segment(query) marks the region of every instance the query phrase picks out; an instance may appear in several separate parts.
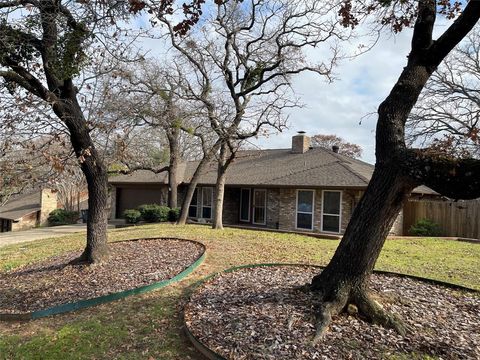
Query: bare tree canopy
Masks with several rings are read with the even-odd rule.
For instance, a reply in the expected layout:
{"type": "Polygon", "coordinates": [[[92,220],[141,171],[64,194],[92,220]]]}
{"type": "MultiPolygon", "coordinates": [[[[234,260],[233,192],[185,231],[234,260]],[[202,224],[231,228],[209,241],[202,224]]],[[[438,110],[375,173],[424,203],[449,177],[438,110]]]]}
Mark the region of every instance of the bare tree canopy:
{"type": "MultiPolygon", "coordinates": [[[[252,0],[243,2],[235,1],[217,2],[209,8],[209,14],[202,18],[200,24],[184,37],[178,37],[174,27],[167,17],[159,18],[170,34],[170,41],[179,54],[177,65],[182,71],[192,74],[185,84],[185,93],[190,100],[198,103],[219,141],[211,150],[218,151],[217,194],[213,227],[222,228],[223,190],[228,167],[234,160],[241,142],[252,137],[264,135],[274,131],[281,131],[286,125],[285,109],[300,106],[291,88],[292,76],[309,71],[331,81],[333,69],[340,57],[339,42],[350,38],[353,32],[341,25],[341,17],[337,15],[341,3],[331,4],[325,1],[252,0]],[[306,49],[315,47],[321,51],[321,58],[311,62],[306,55],[306,49]]],[[[190,196],[186,195],[180,222],[185,221],[190,196]]]]}
{"type": "Polygon", "coordinates": [[[336,151],[340,154],[354,158],[360,158],[362,154],[362,149],[359,145],[345,141],[344,139],[336,135],[331,134],[331,135],[318,134],[311,137],[311,145],[314,147],[319,147],[331,150],[336,146],[336,151]]]}
{"type": "Polygon", "coordinates": [[[445,61],[431,77],[421,95],[418,103],[413,110],[407,123],[407,134],[409,142],[425,147],[433,146],[436,151],[455,157],[480,157],[480,32],[480,27],[478,27],[447,57],[445,61]]]}

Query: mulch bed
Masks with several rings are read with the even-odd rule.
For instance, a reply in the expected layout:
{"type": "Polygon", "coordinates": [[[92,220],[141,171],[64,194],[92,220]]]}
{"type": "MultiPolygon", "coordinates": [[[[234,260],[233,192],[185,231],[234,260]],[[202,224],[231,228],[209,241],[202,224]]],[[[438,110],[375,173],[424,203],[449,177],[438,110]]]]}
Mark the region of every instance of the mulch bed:
{"type": "Polygon", "coordinates": [[[172,239],[142,239],[142,240],[119,242],[110,244],[111,253],[107,261],[100,264],[89,265],[68,265],[69,262],[79,256],[81,252],[72,252],[49,258],[43,261],[18,268],[12,271],[0,274],[0,313],[24,313],[48,308],[59,305],[97,297],[140,287],[172,278],[192,264],[202,255],[204,248],[200,244],[188,241],[172,239]]]}
{"type": "Polygon", "coordinates": [[[399,315],[410,329],[408,335],[404,337],[391,330],[364,322],[355,315],[340,315],[335,317],[325,337],[315,345],[311,344],[315,334],[314,317],[315,298],[312,293],[299,289],[321,270],[314,267],[286,266],[245,268],[217,276],[203,284],[192,296],[185,309],[185,320],[188,328],[196,338],[210,349],[228,359],[380,359],[391,358],[400,359],[423,358],[427,355],[440,359],[480,359],[480,298],[478,293],[456,290],[409,278],[376,274],[372,276],[371,288],[385,308],[399,315]]]}

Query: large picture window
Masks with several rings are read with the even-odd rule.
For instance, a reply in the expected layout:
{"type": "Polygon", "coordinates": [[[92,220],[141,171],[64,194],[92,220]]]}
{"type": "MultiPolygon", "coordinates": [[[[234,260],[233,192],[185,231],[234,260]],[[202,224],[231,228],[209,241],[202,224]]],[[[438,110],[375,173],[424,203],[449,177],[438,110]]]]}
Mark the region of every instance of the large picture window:
{"type": "Polygon", "coordinates": [[[213,193],[213,189],[210,187],[205,187],[203,188],[202,189],[202,213],[201,211],[202,216],[201,217],[205,219],[211,219],[212,217],[212,213],[213,193]]]}
{"type": "Polygon", "coordinates": [[[336,233],[340,233],[341,219],[341,207],[342,191],[323,191],[322,208],[322,231],[336,233]]]}
{"type": "Polygon", "coordinates": [[[190,206],[188,216],[191,218],[198,218],[211,219],[212,217],[213,192],[213,188],[209,187],[199,187],[195,189],[190,206]]]}
{"type": "Polygon", "coordinates": [[[314,201],[314,190],[297,190],[297,200],[296,223],[296,228],[299,229],[313,230],[313,223],[314,201]]]}
{"type": "Polygon", "coordinates": [[[251,193],[250,189],[244,189],[246,188],[242,189],[241,188],[240,205],[240,221],[245,222],[249,222],[250,220],[250,193],[251,193]]]}
{"type": "Polygon", "coordinates": [[[266,223],[266,190],[262,189],[254,189],[253,196],[253,223],[256,224],[265,225],[266,223]]]}

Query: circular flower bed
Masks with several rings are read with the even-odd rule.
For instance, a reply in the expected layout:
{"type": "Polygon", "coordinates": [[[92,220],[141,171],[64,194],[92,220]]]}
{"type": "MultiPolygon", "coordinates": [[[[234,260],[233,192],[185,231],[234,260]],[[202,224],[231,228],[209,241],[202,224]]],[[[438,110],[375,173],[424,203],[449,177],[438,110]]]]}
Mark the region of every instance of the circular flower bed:
{"type": "Polygon", "coordinates": [[[175,239],[142,239],[110,243],[110,254],[107,260],[100,264],[86,265],[72,265],[68,263],[80,255],[80,251],[67,253],[32,264],[26,265],[4,273],[0,273],[0,315],[28,314],[68,304],[74,304],[69,309],[91,306],[97,302],[85,302],[85,306],[75,306],[76,302],[91,299],[100,299],[97,303],[112,300],[153,288],[152,284],[162,284],[184,272],[191,270],[192,264],[199,264],[205,249],[202,244],[191,241],[175,239]],[[107,299],[102,297],[124,292],[123,296],[111,296],[107,299]],[[139,291],[127,292],[132,289],[139,291]]]}
{"type": "Polygon", "coordinates": [[[405,337],[391,330],[367,323],[355,315],[343,314],[334,318],[329,330],[322,340],[313,346],[312,340],[315,334],[314,310],[316,303],[315,294],[304,290],[303,285],[310,282],[311,278],[321,270],[317,267],[301,266],[270,266],[246,268],[220,274],[207,281],[195,291],[185,309],[185,323],[195,343],[206,352],[210,351],[210,357],[230,359],[348,359],[423,358],[429,356],[444,359],[480,359],[480,296],[477,292],[462,291],[406,277],[378,274],[372,275],[371,288],[378,300],[387,310],[397,314],[404,320],[410,330],[405,337]]]}

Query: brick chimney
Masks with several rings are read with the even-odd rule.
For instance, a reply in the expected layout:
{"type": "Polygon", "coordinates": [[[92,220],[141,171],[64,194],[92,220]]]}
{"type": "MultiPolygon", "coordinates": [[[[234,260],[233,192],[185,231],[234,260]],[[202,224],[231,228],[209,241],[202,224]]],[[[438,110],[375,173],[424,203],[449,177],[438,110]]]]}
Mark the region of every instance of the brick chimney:
{"type": "Polygon", "coordinates": [[[47,220],[49,215],[51,211],[57,209],[57,196],[56,192],[50,189],[42,189],[40,196],[40,202],[41,212],[40,214],[39,225],[46,225],[48,221],[47,220]]]}
{"type": "Polygon", "coordinates": [[[308,151],[310,147],[311,142],[310,137],[306,135],[304,131],[299,131],[298,134],[292,137],[292,148],[291,152],[295,154],[302,154],[308,151]]]}

